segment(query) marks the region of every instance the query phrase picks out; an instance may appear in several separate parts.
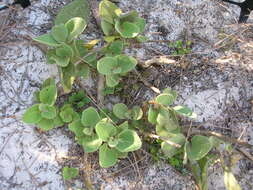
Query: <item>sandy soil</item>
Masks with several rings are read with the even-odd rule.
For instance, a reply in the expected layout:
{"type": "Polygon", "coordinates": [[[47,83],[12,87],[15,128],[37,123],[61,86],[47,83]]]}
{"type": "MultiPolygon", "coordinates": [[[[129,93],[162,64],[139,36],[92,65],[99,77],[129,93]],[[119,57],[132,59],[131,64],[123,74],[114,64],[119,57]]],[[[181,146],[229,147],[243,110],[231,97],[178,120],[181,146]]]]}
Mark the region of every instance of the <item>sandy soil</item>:
{"type": "MultiPolygon", "coordinates": [[[[192,49],[192,54],[182,57],[173,65],[154,65],[145,70],[140,70],[149,82],[161,89],[171,87],[179,92],[178,103],[184,104],[190,107],[198,114],[198,118],[194,121],[209,130],[217,131],[231,137],[237,137],[243,132],[242,138],[253,145],[252,111],[253,83],[253,40],[252,25],[244,26],[236,24],[239,12],[236,6],[221,3],[217,0],[121,0],[119,6],[125,11],[135,9],[148,21],[145,33],[151,40],[189,40],[193,42],[192,49]]],[[[31,44],[30,38],[47,32],[51,28],[53,17],[66,1],[54,0],[33,1],[32,6],[26,9],[8,10],[0,12],[0,172],[0,190],[7,190],[63,190],[70,186],[83,189],[81,179],[65,184],[61,175],[61,168],[65,165],[84,167],[78,157],[81,150],[74,142],[73,138],[66,129],[61,128],[45,133],[38,132],[34,126],[29,126],[22,123],[21,118],[23,111],[33,103],[33,94],[39,87],[42,81],[49,76],[57,76],[57,68],[45,64],[45,57],[39,49],[31,44]]],[[[163,163],[152,165],[149,155],[145,151],[141,160],[137,164],[134,154],[111,169],[106,170],[98,168],[96,159],[88,158],[91,164],[91,168],[83,171],[89,174],[97,189],[116,189],[184,190],[194,189],[193,183],[190,176],[180,174],[170,166],[163,163]],[[118,170],[124,166],[125,170],[118,170]]],[[[155,56],[170,55],[173,50],[164,43],[149,43],[126,52],[135,56],[140,60],[148,60],[155,56]]],[[[253,163],[244,158],[238,162],[234,170],[243,190],[253,190],[253,163]]],[[[217,166],[209,170],[209,190],[225,190],[221,167],[217,166]]],[[[140,84],[138,91],[131,89],[131,83],[137,82],[129,77],[129,86],[124,89],[138,102],[152,98],[154,95],[150,89],[140,84]]],[[[88,39],[94,39],[99,36],[93,23],[89,23],[87,33],[81,37],[88,39]]],[[[95,87],[95,83],[91,79],[87,82],[90,88],[95,87]]],[[[252,15],[248,22],[252,24],[252,15]]],[[[119,101],[119,97],[113,100],[119,101]]],[[[252,154],[253,150],[247,150],[252,154]]]]}

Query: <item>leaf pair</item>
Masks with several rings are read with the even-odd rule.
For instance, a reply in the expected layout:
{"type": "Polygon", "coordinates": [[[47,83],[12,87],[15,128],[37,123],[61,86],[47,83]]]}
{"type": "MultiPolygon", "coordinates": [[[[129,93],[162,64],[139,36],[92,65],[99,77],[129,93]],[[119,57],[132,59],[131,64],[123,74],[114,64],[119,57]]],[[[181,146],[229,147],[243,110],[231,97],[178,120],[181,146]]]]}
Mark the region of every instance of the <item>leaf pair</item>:
{"type": "Polygon", "coordinates": [[[145,24],[145,20],[139,17],[137,12],[136,11],[132,11],[128,13],[122,15],[122,11],[114,4],[107,0],[104,0],[100,3],[99,8],[99,13],[102,19],[101,20],[101,27],[105,35],[108,36],[112,35],[116,32],[120,34],[121,37],[126,38],[132,38],[137,37],[140,33],[144,32],[145,24]]]}
{"type": "Polygon", "coordinates": [[[110,122],[106,119],[104,119],[97,124],[95,128],[98,136],[104,142],[105,142],[99,149],[99,162],[101,166],[106,168],[112,166],[116,164],[117,160],[128,152],[129,152],[137,150],[141,147],[142,143],[137,133],[134,131],[127,128],[127,122],[122,125],[118,127],[115,126],[110,122]]]}
{"type": "Polygon", "coordinates": [[[62,23],[53,27],[50,33],[42,35],[38,37],[34,38],[34,40],[40,43],[47,45],[51,47],[57,47],[61,46],[62,43],[69,43],[71,42],[78,36],[83,32],[87,25],[86,21],[82,18],[80,17],[76,17],[71,19],[64,24],[62,23]]]}
{"type": "Polygon", "coordinates": [[[107,86],[112,87],[116,86],[119,82],[120,80],[120,76],[134,69],[137,64],[137,61],[133,57],[125,55],[116,55],[118,56],[110,57],[108,56],[103,58],[98,61],[97,68],[98,72],[104,75],[106,75],[106,82],[107,86]]]}
{"type": "Polygon", "coordinates": [[[113,105],[113,111],[114,115],[120,119],[124,119],[139,120],[141,119],[143,115],[143,111],[142,110],[139,106],[135,106],[131,109],[127,109],[129,108],[125,105],[126,104],[120,103],[113,105]]]}

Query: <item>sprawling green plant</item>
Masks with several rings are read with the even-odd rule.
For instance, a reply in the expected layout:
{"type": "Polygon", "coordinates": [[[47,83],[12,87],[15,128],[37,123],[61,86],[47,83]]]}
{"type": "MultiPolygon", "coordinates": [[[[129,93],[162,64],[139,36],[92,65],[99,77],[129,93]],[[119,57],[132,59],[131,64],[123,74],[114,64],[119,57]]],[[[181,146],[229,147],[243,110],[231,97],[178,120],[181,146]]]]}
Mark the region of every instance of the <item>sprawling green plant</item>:
{"type": "Polygon", "coordinates": [[[96,54],[92,54],[85,46],[84,40],[78,40],[79,35],[84,31],[87,25],[86,21],[80,17],[74,17],[67,21],[65,24],[61,23],[54,26],[51,31],[47,34],[42,35],[38,37],[34,38],[34,40],[45,45],[49,47],[47,54],[47,64],[55,64],[58,66],[61,78],[62,85],[65,92],[70,92],[73,83],[76,77],[87,77],[90,71],[89,67],[96,67],[96,54]]]}
{"type": "MultiPolygon", "coordinates": [[[[179,124],[179,117],[196,118],[196,114],[187,107],[181,105],[173,106],[177,96],[176,92],[168,88],[152,100],[148,102],[148,111],[136,105],[130,108],[126,105],[122,103],[115,104],[111,110],[105,109],[96,109],[88,105],[91,101],[83,91],[71,94],[67,101],[60,106],[56,106],[57,96],[57,90],[54,79],[49,78],[42,85],[41,90],[36,93],[37,103],[27,109],[23,116],[23,122],[36,125],[39,128],[45,131],[61,126],[67,126],[70,131],[74,133],[76,142],[83,148],[84,152],[89,153],[99,151],[99,163],[101,167],[107,168],[116,164],[118,160],[127,156],[128,152],[136,151],[141,148],[142,142],[138,133],[145,137],[147,133],[155,131],[156,144],[151,150],[156,153],[156,147],[161,144],[161,150],[165,158],[175,165],[188,164],[190,167],[197,184],[201,190],[207,190],[207,169],[212,160],[210,152],[214,148],[218,149],[224,142],[214,137],[186,134],[179,124]],[[183,154],[183,160],[179,159],[183,154]]],[[[101,0],[99,7],[99,12],[101,19],[101,27],[105,35],[104,40],[101,44],[105,44],[99,49],[93,47],[99,42],[103,40],[96,39],[86,43],[78,38],[85,29],[87,25],[89,12],[87,0],[75,0],[63,8],[56,17],[55,24],[50,32],[33,39],[36,41],[48,46],[48,50],[46,54],[48,64],[55,64],[59,68],[61,83],[65,93],[69,93],[76,77],[85,77],[89,75],[90,68],[105,76],[107,85],[105,94],[111,94],[119,85],[121,78],[134,69],[137,64],[137,60],[130,56],[124,54],[124,49],[132,40],[136,40],[140,42],[145,41],[145,37],[141,35],[145,27],[145,20],[139,17],[136,11],[125,13],[114,4],[107,0],[101,0]]],[[[225,184],[228,189],[232,189],[233,184],[238,190],[240,188],[229,167],[225,167],[225,184]]],[[[190,52],[190,41],[184,46],[181,40],[171,46],[176,49],[175,54],[180,55],[190,52]]],[[[65,180],[72,179],[78,175],[78,169],[66,167],[63,170],[63,176],[65,180]]]]}

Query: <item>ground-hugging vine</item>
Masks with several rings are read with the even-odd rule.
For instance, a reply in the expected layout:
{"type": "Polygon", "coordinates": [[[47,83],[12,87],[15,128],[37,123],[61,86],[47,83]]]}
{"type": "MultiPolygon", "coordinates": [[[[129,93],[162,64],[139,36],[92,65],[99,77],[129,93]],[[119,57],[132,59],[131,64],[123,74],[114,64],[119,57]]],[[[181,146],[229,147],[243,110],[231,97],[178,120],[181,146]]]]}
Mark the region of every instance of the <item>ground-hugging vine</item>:
{"type": "MultiPolygon", "coordinates": [[[[112,110],[102,109],[97,109],[91,106],[89,97],[82,91],[72,94],[66,102],[61,106],[56,105],[58,92],[54,79],[48,78],[42,85],[41,90],[36,93],[36,99],[37,103],[27,109],[23,116],[23,122],[36,125],[39,128],[44,131],[50,130],[56,127],[67,126],[69,130],[75,135],[76,142],[83,147],[85,153],[99,151],[99,166],[106,168],[113,166],[121,159],[127,157],[128,153],[140,149],[143,143],[142,138],[146,136],[160,139],[161,151],[166,158],[172,158],[180,154],[183,160],[183,164],[188,164],[199,188],[203,190],[207,190],[207,169],[213,158],[210,151],[214,149],[219,149],[221,144],[229,147],[231,145],[213,136],[193,135],[184,132],[179,121],[180,117],[196,118],[196,114],[187,107],[180,105],[175,106],[174,103],[177,97],[177,93],[169,88],[165,89],[153,99],[147,102],[144,102],[142,107],[136,105],[130,108],[126,105],[122,103],[115,104],[112,110]]],[[[88,76],[91,71],[100,73],[105,76],[106,82],[106,86],[113,88],[120,83],[122,78],[135,69],[137,62],[135,58],[123,53],[125,48],[133,41],[141,43],[147,39],[142,35],[145,27],[145,20],[139,16],[135,10],[125,14],[114,4],[107,0],[102,0],[99,6],[99,12],[101,20],[101,27],[105,36],[101,39],[87,42],[78,38],[84,31],[87,25],[86,16],[81,16],[76,13],[70,18],[64,19],[64,11],[69,12],[80,3],[84,3],[84,0],[76,0],[64,8],[58,17],[57,24],[53,26],[50,32],[33,39],[40,43],[48,46],[48,50],[46,54],[48,64],[53,64],[57,65],[60,74],[61,84],[65,93],[70,93],[76,78],[80,77],[84,78],[88,76]],[[104,46],[99,48],[95,48],[96,43],[102,40],[105,42],[104,46]]],[[[64,179],[68,180],[78,175],[78,170],[66,167],[62,170],[64,179]]],[[[233,185],[238,189],[240,188],[229,168],[225,168],[225,183],[233,181],[233,185]]],[[[226,188],[230,189],[229,183],[226,188]]]]}

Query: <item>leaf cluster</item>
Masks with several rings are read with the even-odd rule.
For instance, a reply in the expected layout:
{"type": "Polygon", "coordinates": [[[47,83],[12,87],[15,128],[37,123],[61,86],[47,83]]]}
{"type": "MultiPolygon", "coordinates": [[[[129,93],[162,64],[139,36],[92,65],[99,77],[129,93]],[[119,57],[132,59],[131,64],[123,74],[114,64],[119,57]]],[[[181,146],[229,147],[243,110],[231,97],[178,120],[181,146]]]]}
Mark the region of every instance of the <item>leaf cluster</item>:
{"type": "Polygon", "coordinates": [[[59,111],[55,105],[56,100],[57,96],[57,90],[54,79],[49,78],[43,83],[42,88],[37,94],[38,103],[34,105],[27,109],[23,116],[22,121],[28,124],[34,124],[40,128],[41,129],[46,131],[63,125],[63,122],[60,116],[59,111]]]}
{"type": "Polygon", "coordinates": [[[82,112],[81,118],[73,121],[68,125],[69,130],[73,132],[78,143],[83,147],[84,151],[88,153],[91,152],[99,151],[99,160],[100,166],[106,168],[112,166],[116,164],[118,159],[127,156],[127,153],[133,151],[137,150],[141,147],[142,143],[137,133],[133,130],[128,128],[128,122],[124,122],[118,125],[108,118],[102,118],[100,114],[93,107],[89,107],[82,112]]]}

